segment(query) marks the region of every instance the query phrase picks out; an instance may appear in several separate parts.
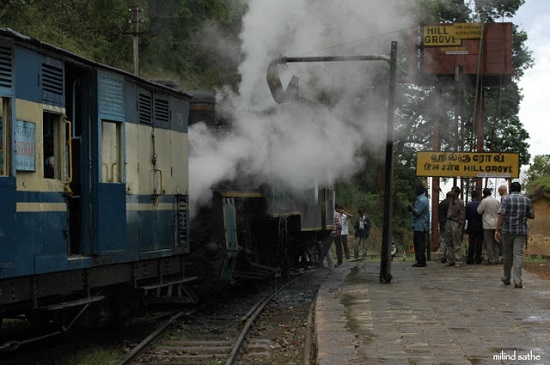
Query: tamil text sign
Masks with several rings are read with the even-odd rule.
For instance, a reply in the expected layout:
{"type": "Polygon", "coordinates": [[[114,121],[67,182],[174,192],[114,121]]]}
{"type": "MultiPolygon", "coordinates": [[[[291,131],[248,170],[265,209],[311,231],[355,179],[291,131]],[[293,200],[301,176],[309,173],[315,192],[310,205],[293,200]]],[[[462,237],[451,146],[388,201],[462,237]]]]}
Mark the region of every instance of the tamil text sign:
{"type": "Polygon", "coordinates": [[[417,152],[417,175],[431,177],[488,177],[519,178],[519,154],[515,153],[455,152],[417,152]]]}

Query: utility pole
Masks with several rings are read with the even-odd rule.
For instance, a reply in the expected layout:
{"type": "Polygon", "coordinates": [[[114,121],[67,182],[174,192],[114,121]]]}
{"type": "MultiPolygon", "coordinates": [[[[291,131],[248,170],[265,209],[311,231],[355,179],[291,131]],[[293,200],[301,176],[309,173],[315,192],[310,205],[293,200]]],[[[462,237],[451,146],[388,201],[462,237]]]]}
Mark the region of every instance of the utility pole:
{"type": "Polygon", "coordinates": [[[282,104],[299,98],[298,93],[299,80],[296,76],[292,78],[289,85],[285,91],[278,73],[277,65],[282,63],[301,62],[322,62],[345,61],[387,61],[389,64],[389,87],[387,109],[387,116],[385,172],[384,203],[384,216],[381,255],[380,276],[380,283],[390,283],[392,278],[391,271],[391,246],[392,242],[391,238],[392,228],[391,224],[392,216],[393,180],[393,142],[394,126],[396,77],[397,69],[397,42],[392,40],[390,56],[384,55],[346,56],[302,57],[283,57],[272,60],[268,65],[266,77],[269,88],[274,99],[277,103],[282,104]]]}
{"type": "Polygon", "coordinates": [[[139,13],[143,10],[136,5],[133,5],[128,11],[132,13],[131,20],[128,22],[133,25],[132,40],[133,38],[133,53],[134,73],[137,77],[139,74],[139,24],[140,22],[139,17],[139,13]]]}
{"type": "MultiPolygon", "coordinates": [[[[439,245],[439,207],[440,185],[440,177],[432,177],[431,202],[432,209],[431,222],[431,226],[430,245],[426,245],[426,256],[428,260],[431,260],[431,251],[437,249],[439,245]]],[[[432,148],[434,152],[439,152],[441,148],[440,128],[442,120],[442,113],[441,100],[439,97],[443,92],[442,88],[439,84],[436,89],[436,94],[438,97],[436,107],[434,110],[433,119],[433,146],[432,148]]]]}
{"type": "Polygon", "coordinates": [[[392,223],[393,181],[393,157],[394,135],[395,103],[396,78],[397,70],[397,42],[392,40],[391,44],[389,82],[389,88],[387,114],[386,147],[385,165],[384,210],[384,216],[382,238],[381,256],[380,273],[379,277],[380,283],[391,283],[392,276],[391,271],[391,247],[392,223]]]}

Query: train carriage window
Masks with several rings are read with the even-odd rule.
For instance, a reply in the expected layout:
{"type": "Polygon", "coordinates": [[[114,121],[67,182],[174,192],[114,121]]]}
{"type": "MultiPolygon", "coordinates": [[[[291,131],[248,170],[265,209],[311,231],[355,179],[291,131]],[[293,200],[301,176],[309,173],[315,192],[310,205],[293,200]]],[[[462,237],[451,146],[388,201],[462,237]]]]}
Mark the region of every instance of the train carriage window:
{"type": "Polygon", "coordinates": [[[101,179],[102,182],[110,182],[108,183],[122,182],[122,147],[121,149],[122,141],[122,123],[115,122],[106,120],[102,120],[101,139],[102,170],[101,179]]]}
{"type": "Polygon", "coordinates": [[[62,180],[62,160],[64,144],[64,137],[62,133],[65,131],[62,124],[62,115],[46,111],[43,111],[43,148],[44,178],[62,180]]]}

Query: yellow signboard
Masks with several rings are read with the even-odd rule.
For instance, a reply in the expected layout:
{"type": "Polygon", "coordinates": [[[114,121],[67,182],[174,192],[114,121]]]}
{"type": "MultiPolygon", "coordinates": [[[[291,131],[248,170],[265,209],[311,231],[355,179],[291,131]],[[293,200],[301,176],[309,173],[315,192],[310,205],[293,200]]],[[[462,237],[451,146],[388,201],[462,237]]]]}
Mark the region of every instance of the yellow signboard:
{"type": "Polygon", "coordinates": [[[417,176],[436,177],[482,177],[519,178],[519,154],[515,153],[496,153],[474,152],[417,152],[417,176]]]}
{"type": "Polygon", "coordinates": [[[454,23],[453,27],[454,29],[454,34],[457,38],[462,39],[481,39],[481,23],[454,23]]]}
{"type": "Polygon", "coordinates": [[[461,46],[464,39],[481,39],[481,23],[455,23],[453,24],[449,24],[427,25],[423,27],[423,45],[426,47],[444,47],[461,46]]]}

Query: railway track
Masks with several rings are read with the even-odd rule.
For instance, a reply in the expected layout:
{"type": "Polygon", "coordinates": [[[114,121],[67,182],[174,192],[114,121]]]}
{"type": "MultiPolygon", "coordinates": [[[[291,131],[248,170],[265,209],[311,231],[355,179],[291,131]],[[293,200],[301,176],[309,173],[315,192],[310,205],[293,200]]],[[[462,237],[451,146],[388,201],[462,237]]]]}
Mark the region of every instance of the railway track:
{"type": "MultiPolygon", "coordinates": [[[[283,353],[288,357],[288,346],[293,346],[295,357],[297,348],[301,358],[299,363],[309,364],[314,353],[312,340],[313,328],[311,315],[316,294],[325,274],[318,271],[312,271],[305,274],[301,274],[286,282],[273,284],[269,287],[252,293],[247,292],[214,304],[195,312],[179,312],[157,328],[121,360],[117,365],[146,365],[169,364],[187,365],[208,364],[278,364],[277,354],[283,353]],[[296,340],[285,333],[289,328],[296,340]]],[[[288,364],[288,358],[282,359],[281,363],[288,364]]]]}
{"type": "MultiPolygon", "coordinates": [[[[207,364],[272,365],[309,364],[315,354],[313,338],[312,311],[318,289],[327,274],[326,270],[312,270],[295,275],[290,280],[259,284],[241,289],[200,308],[184,307],[187,309],[178,311],[174,308],[134,319],[109,328],[85,329],[78,328],[66,333],[59,333],[58,329],[47,330],[46,337],[29,328],[17,336],[19,345],[17,350],[0,353],[0,364],[44,364],[44,358],[49,365],[79,364],[74,362],[80,353],[92,353],[96,347],[100,353],[107,347],[112,354],[111,364],[125,365],[166,364],[207,364]],[[27,341],[26,331],[33,340],[27,341]],[[41,337],[43,341],[34,341],[41,337]]],[[[105,365],[104,361],[96,363],[85,360],[87,365],[105,365]]]]}

